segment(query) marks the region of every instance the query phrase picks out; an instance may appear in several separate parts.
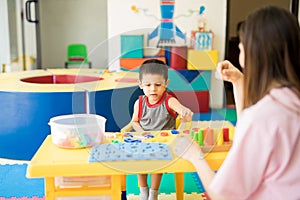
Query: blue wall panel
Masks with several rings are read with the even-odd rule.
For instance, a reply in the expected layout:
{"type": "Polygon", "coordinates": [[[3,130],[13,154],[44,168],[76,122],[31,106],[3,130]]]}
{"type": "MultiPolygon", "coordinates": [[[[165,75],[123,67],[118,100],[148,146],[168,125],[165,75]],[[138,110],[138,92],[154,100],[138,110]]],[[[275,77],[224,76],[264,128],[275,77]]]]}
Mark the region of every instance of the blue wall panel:
{"type": "MultiPolygon", "coordinates": [[[[0,92],[0,97],[1,101],[0,108],[0,157],[5,158],[25,160],[30,160],[33,156],[48,134],[50,134],[50,126],[47,124],[52,117],[62,115],[69,114],[86,113],[85,98],[85,92],[0,92]]],[[[135,101],[142,92],[138,86],[111,90],[102,90],[90,93],[90,112],[95,113],[107,118],[106,127],[106,131],[113,132],[118,131],[130,121],[133,110],[133,105],[135,101]]]]}

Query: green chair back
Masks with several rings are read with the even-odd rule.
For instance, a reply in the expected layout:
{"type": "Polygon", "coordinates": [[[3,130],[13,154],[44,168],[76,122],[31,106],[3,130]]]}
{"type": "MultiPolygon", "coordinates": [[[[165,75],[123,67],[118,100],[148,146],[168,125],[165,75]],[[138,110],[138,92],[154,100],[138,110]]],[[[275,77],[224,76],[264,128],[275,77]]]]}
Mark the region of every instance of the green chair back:
{"type": "Polygon", "coordinates": [[[68,68],[68,65],[75,64],[88,64],[90,69],[91,67],[91,62],[88,61],[88,58],[87,49],[86,45],[82,44],[69,44],[67,50],[67,60],[65,63],[65,68],[68,68]]]}

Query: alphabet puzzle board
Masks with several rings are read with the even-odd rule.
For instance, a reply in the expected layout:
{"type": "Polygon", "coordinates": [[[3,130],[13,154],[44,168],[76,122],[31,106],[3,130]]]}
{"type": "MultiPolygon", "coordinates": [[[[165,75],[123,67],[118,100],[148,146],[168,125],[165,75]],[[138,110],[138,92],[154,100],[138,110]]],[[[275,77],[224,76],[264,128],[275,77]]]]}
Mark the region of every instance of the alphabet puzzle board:
{"type": "Polygon", "coordinates": [[[128,160],[172,160],[172,155],[168,145],[161,143],[155,143],[134,142],[130,143],[114,143],[104,144],[98,145],[93,147],[90,155],[89,162],[113,161],[128,160]]]}
{"type": "Polygon", "coordinates": [[[92,147],[90,155],[89,162],[113,161],[130,160],[172,160],[172,154],[170,150],[169,144],[175,139],[176,135],[171,133],[180,133],[176,130],[167,130],[165,131],[146,131],[141,133],[137,132],[115,133],[106,133],[106,143],[98,145],[92,147]]]}

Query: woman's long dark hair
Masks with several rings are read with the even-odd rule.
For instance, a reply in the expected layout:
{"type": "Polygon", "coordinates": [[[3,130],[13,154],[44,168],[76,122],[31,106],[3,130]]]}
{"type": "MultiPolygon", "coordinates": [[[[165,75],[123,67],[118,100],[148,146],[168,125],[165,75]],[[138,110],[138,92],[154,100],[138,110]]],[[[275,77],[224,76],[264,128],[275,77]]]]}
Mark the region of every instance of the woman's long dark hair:
{"type": "Polygon", "coordinates": [[[249,15],[240,30],[240,40],[244,46],[245,54],[245,66],[243,70],[245,79],[244,82],[244,109],[256,103],[268,93],[275,83],[279,86],[287,86],[291,88],[299,95],[300,93],[300,34],[299,23],[296,17],[287,10],[273,6],[268,6],[260,9],[249,15]]]}

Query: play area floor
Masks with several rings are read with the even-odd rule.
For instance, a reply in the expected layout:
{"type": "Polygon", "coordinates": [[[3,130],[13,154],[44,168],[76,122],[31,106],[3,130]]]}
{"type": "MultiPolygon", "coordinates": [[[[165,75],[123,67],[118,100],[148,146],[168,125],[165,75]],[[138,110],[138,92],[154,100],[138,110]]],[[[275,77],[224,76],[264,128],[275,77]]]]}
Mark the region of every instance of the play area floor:
{"type": "MultiPolygon", "coordinates": [[[[17,161],[4,159],[0,159],[0,200],[44,200],[44,183],[42,178],[32,179],[26,178],[26,170],[28,161],[17,161]]],[[[202,194],[204,190],[200,180],[196,173],[185,173],[185,189],[184,200],[196,200],[206,199],[202,194]]],[[[174,184],[169,183],[175,183],[174,176],[171,172],[170,174],[164,174],[161,185],[159,193],[159,200],[176,200],[175,188],[174,184]]],[[[127,187],[127,200],[139,200],[139,190],[136,175],[128,175],[126,182],[129,183],[127,187]]],[[[77,198],[59,198],[56,200],[109,200],[109,197],[101,197],[91,198],[79,197],[77,198]]]]}
{"type": "MultiPolygon", "coordinates": [[[[184,197],[185,200],[205,200],[207,199],[204,194],[200,194],[195,193],[191,194],[185,194],[184,197]]],[[[6,198],[0,197],[0,200],[45,200],[45,198],[32,197],[30,198],[25,197],[19,198],[11,197],[13,198],[6,198]]],[[[176,200],[176,195],[174,194],[160,194],[158,200],[176,200]]],[[[129,194],[131,195],[127,195],[127,200],[139,200],[139,196],[137,195],[133,195],[129,194]]],[[[102,197],[96,199],[99,200],[108,200],[111,198],[107,197],[101,198],[102,197]]],[[[64,200],[79,200],[78,198],[64,198],[64,200]]],[[[81,198],[80,200],[87,200],[81,198]]]]}

